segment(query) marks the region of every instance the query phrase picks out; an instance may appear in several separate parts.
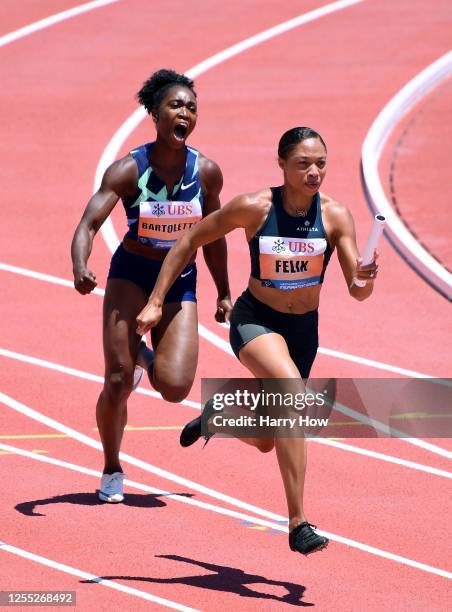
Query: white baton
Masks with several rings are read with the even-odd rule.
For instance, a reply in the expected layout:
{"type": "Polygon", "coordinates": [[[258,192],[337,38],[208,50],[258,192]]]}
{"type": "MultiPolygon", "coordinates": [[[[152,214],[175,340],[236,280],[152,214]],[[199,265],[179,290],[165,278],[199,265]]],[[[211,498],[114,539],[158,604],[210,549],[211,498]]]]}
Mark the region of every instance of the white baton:
{"type": "MultiPolygon", "coordinates": [[[[366,243],[362,259],[362,264],[367,265],[373,261],[374,252],[377,246],[383,231],[386,220],[384,216],[380,214],[375,215],[373,224],[366,243]]],[[[363,288],[368,281],[359,279],[354,279],[353,284],[363,288]]]]}

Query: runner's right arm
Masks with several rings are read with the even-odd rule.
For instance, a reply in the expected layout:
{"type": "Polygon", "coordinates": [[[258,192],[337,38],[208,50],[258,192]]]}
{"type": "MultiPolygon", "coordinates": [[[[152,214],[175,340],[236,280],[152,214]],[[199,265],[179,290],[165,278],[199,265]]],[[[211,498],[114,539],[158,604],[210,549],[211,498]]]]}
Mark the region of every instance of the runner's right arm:
{"type": "Polygon", "coordinates": [[[136,163],[130,155],[113,163],[104,174],[100,188],[90,199],[74,234],[71,247],[71,251],[74,279],[74,285],[77,291],[82,294],[89,294],[97,284],[95,275],[87,266],[88,259],[91,253],[94,237],[121,197],[131,194],[136,187],[137,174],[136,163]]]}
{"type": "Polygon", "coordinates": [[[162,307],[166,294],[176,279],[188,263],[192,255],[198,248],[217,240],[236,228],[249,226],[253,208],[248,205],[248,195],[243,195],[237,197],[220,209],[208,215],[178,239],[176,243],[170,250],[165,258],[154,288],[145,307],[137,317],[137,333],[143,335],[152,327],[158,324],[162,313],[162,307]]]}

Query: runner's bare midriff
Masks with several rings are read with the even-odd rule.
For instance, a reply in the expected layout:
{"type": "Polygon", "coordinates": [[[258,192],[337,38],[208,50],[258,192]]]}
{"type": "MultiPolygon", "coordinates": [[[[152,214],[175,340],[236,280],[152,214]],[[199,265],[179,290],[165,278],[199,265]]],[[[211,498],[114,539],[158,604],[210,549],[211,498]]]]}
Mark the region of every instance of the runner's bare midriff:
{"type": "MultiPolygon", "coordinates": [[[[123,240],[123,246],[125,250],[129,253],[145,257],[159,261],[163,261],[169,251],[158,248],[148,245],[144,245],[135,240],[131,238],[125,237],[123,240]]],[[[188,263],[194,262],[197,254],[194,254],[188,263]]]]}
{"type": "Polygon", "coordinates": [[[320,293],[322,285],[318,284],[311,287],[304,287],[290,291],[284,291],[275,288],[262,286],[260,280],[250,277],[248,285],[248,288],[254,297],[275,310],[281,312],[295,314],[302,314],[317,309],[319,305],[320,293]]]}

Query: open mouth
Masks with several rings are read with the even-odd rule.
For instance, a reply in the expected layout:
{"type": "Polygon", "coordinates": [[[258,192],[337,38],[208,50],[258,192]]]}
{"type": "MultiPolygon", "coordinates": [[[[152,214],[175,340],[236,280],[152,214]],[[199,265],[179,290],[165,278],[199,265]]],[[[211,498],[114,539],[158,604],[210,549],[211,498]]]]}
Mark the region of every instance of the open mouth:
{"type": "Polygon", "coordinates": [[[174,133],[175,137],[179,140],[183,140],[186,138],[188,131],[188,125],[186,124],[179,124],[175,126],[174,133]]]}

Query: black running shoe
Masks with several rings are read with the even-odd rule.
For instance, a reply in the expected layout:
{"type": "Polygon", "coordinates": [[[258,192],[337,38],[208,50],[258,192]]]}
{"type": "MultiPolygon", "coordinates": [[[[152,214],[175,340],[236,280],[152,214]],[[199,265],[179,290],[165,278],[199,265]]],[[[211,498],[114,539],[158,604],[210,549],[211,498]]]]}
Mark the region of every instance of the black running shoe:
{"type": "Polygon", "coordinates": [[[292,530],[289,534],[289,545],[292,551],[296,551],[306,555],[321,550],[327,546],[329,541],[326,537],[318,535],[313,529],[317,527],[307,522],[303,522],[292,530]]]}
{"type": "MultiPolygon", "coordinates": [[[[182,447],[188,447],[195,443],[202,435],[202,424],[204,419],[206,424],[209,419],[215,411],[213,408],[213,403],[210,399],[205,405],[202,414],[185,425],[180,435],[180,443],[182,447]]],[[[204,436],[206,440],[206,444],[214,434],[209,432],[204,436]]]]}
{"type": "Polygon", "coordinates": [[[201,416],[194,419],[185,425],[180,435],[180,443],[182,447],[188,447],[195,443],[201,436],[201,416]]]}

